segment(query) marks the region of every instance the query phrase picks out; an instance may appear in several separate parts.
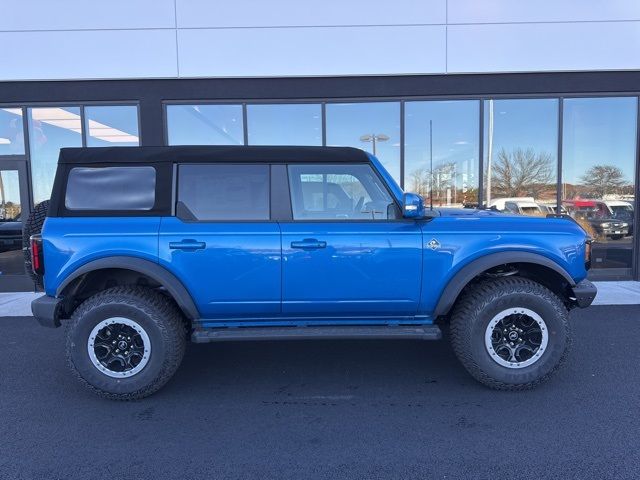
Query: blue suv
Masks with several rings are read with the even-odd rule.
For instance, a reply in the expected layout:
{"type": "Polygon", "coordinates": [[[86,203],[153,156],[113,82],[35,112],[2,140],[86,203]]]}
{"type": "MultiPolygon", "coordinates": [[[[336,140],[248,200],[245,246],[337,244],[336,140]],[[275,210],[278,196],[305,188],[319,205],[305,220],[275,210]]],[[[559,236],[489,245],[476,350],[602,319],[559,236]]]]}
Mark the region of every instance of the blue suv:
{"type": "Polygon", "coordinates": [[[69,364],[83,383],[98,393],[112,399],[138,399],[159,390],[177,370],[188,342],[335,338],[440,339],[442,330],[448,331],[455,353],[472,376],[489,387],[508,390],[529,388],[548,378],[564,360],[570,342],[568,309],[591,305],[597,290],[586,278],[590,262],[590,240],[581,227],[569,218],[536,218],[506,215],[492,210],[426,209],[420,196],[402,191],[376,158],[358,149],[311,147],[188,147],[62,148],[48,211],[41,234],[31,237],[31,261],[34,274],[42,278],[46,294],[32,303],[33,314],[42,325],[67,328],[66,350],[69,364]]]}

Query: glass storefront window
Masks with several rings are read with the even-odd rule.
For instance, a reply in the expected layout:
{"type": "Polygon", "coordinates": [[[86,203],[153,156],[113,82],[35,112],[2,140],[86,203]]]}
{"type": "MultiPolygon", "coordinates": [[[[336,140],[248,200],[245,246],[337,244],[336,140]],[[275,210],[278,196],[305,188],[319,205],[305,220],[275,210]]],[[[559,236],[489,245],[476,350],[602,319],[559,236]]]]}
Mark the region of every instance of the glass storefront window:
{"type": "Polygon", "coordinates": [[[381,162],[398,183],[400,183],[400,102],[380,102],[376,103],[350,103],[326,104],[326,141],[328,146],[350,146],[360,148],[374,154],[381,162]]]}
{"type": "Polygon", "coordinates": [[[22,109],[20,108],[0,107],[0,155],[21,155],[25,153],[24,140],[22,109]]]}
{"type": "Polygon", "coordinates": [[[0,276],[9,275],[18,275],[24,273],[24,258],[22,254],[22,213],[20,189],[19,174],[18,170],[0,169],[0,276]]]}
{"type": "Polygon", "coordinates": [[[484,199],[487,206],[514,213],[541,216],[556,209],[557,176],[558,124],[558,99],[510,99],[508,100],[486,100],[484,106],[484,199]]]}
{"type": "Polygon", "coordinates": [[[478,200],[479,114],[479,101],[418,101],[405,103],[405,148],[404,189],[422,195],[428,205],[430,201],[430,188],[433,183],[433,205],[439,207],[461,207],[467,205],[476,205],[478,200]]]}
{"type": "Polygon", "coordinates": [[[613,98],[577,98],[564,100],[562,183],[563,206],[594,238],[592,265],[594,269],[608,269],[607,273],[616,276],[626,276],[631,274],[634,227],[636,142],[637,102],[636,97],[613,98]]]}
{"type": "Polygon", "coordinates": [[[168,105],[166,109],[167,115],[167,136],[169,145],[244,145],[243,114],[241,105],[168,105]]]}
{"type": "Polygon", "coordinates": [[[60,147],[82,147],[82,125],[79,107],[44,107],[28,109],[29,147],[33,187],[33,196],[35,204],[49,198],[55,173],[60,147]]]}
{"type": "Polygon", "coordinates": [[[308,145],[317,146],[322,145],[322,133],[321,104],[281,104],[277,105],[257,104],[247,106],[248,144],[253,145],[308,145]]]}
{"type": "Polygon", "coordinates": [[[136,106],[88,106],[84,108],[85,124],[85,129],[87,137],[86,144],[89,147],[112,146],[135,146],[139,145],[138,123],[138,114],[136,106]]]}

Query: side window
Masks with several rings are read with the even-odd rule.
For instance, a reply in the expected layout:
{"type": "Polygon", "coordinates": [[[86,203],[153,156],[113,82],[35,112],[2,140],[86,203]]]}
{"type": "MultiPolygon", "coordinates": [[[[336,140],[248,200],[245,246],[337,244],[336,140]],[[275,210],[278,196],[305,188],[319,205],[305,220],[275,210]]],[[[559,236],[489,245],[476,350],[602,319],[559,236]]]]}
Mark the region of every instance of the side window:
{"type": "Polygon", "coordinates": [[[269,190],[269,165],[211,164],[188,164],[178,166],[177,216],[186,220],[205,221],[265,220],[270,219],[269,190]]]}
{"type": "Polygon", "coordinates": [[[68,210],[75,211],[87,210],[100,211],[138,211],[151,210],[155,205],[156,173],[155,168],[150,166],[131,166],[129,167],[75,167],[69,172],[65,198],[65,205],[68,210]]]}
{"type": "Polygon", "coordinates": [[[516,204],[512,202],[506,202],[505,205],[505,210],[509,212],[510,213],[518,214],[519,212],[518,208],[516,204]]]}
{"type": "Polygon", "coordinates": [[[292,207],[294,220],[383,220],[400,218],[398,208],[384,185],[368,164],[337,164],[325,165],[306,164],[288,166],[289,173],[292,207]]]}

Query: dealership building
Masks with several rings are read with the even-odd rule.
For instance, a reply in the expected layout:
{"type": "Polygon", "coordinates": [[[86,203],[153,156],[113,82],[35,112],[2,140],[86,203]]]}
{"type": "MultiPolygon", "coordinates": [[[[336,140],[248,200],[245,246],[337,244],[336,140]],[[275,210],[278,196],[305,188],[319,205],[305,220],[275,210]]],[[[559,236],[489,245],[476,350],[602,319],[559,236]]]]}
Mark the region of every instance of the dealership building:
{"type": "Polygon", "coordinates": [[[5,4],[0,21],[0,291],[34,290],[23,268],[20,234],[22,221],[36,204],[49,198],[60,147],[206,144],[211,145],[302,145],[353,146],[375,153],[401,186],[432,199],[436,208],[490,206],[522,215],[561,212],[574,216],[595,238],[592,280],[640,280],[639,246],[634,227],[638,222],[635,200],[638,183],[638,117],[640,85],[640,2],[583,0],[520,2],[509,0],[398,0],[392,3],[360,0],[311,2],[289,0],[217,2],[201,0],[116,0],[105,2],[31,0],[5,4]]]}

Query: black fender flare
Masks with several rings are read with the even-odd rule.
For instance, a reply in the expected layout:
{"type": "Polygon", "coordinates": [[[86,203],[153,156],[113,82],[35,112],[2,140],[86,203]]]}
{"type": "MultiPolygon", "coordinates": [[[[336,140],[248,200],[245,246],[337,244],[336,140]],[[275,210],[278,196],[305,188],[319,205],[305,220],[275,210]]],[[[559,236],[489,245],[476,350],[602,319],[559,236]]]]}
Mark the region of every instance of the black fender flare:
{"type": "Polygon", "coordinates": [[[65,279],[56,290],[56,297],[60,296],[66,287],[82,275],[94,271],[106,269],[121,269],[130,270],[148,276],[164,287],[173,298],[186,316],[191,320],[197,320],[200,316],[191,296],[180,280],[165,268],[151,261],[134,257],[122,256],[112,256],[91,261],[79,267],[69,275],[65,279]]]}
{"type": "Polygon", "coordinates": [[[562,267],[552,260],[539,254],[529,252],[513,251],[490,254],[480,257],[466,265],[456,273],[443,290],[434,312],[434,317],[447,314],[466,285],[475,277],[488,269],[501,265],[511,263],[525,263],[534,264],[549,268],[563,277],[570,286],[575,286],[575,282],[569,273],[562,267]]]}

